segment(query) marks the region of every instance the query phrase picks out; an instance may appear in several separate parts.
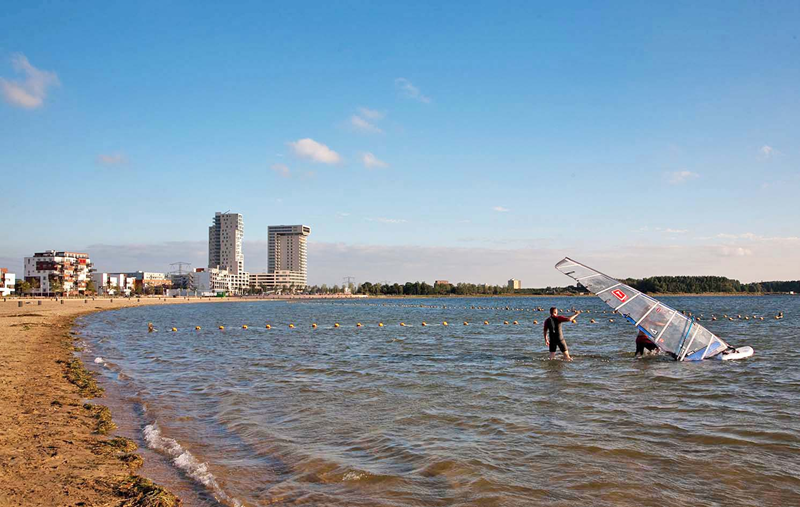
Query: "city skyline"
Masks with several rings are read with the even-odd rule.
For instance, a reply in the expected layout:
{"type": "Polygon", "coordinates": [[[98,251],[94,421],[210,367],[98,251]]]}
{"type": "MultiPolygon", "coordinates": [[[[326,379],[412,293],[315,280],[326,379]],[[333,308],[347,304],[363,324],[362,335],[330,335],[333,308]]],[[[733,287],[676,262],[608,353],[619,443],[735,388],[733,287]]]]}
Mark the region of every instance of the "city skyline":
{"type": "Polygon", "coordinates": [[[20,274],[23,257],[54,247],[89,253],[101,271],[166,270],[176,260],[205,267],[207,218],[219,210],[234,209],[247,218],[250,235],[242,244],[250,272],[265,272],[266,228],[275,223],[308,223],[316,232],[308,242],[309,284],[334,284],[351,275],[362,281],[446,280],[502,284],[513,276],[529,287],[568,284],[552,265],[567,255],[616,276],[719,275],[749,281],[800,278],[800,208],[791,204],[800,189],[796,85],[800,80],[797,2],[779,1],[765,5],[716,2],[662,6],[625,2],[604,8],[589,1],[551,7],[522,2],[495,4],[319,5],[304,10],[291,5],[182,6],[178,4],[104,5],[75,17],[72,6],[22,3],[6,7],[0,26],[0,168],[7,211],[0,218],[0,265],[20,274]],[[69,213],[69,228],[56,220],[69,213]]]}

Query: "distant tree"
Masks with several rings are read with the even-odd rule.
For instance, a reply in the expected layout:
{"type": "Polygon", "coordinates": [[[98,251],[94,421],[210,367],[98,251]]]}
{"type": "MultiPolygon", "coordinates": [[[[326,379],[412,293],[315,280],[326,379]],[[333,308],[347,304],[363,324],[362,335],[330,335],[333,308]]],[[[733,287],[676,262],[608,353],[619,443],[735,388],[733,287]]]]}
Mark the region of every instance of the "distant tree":
{"type": "Polygon", "coordinates": [[[85,291],[90,294],[95,294],[97,293],[97,289],[95,284],[93,280],[91,280],[91,279],[87,281],[87,283],[85,291]]]}

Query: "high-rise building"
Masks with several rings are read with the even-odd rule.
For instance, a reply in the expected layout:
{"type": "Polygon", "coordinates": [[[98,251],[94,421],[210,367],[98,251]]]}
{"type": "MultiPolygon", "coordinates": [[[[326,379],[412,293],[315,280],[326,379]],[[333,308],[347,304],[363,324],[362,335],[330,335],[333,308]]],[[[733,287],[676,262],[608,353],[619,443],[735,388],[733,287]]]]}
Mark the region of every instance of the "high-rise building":
{"type": "Polygon", "coordinates": [[[242,250],[242,240],[244,232],[242,215],[237,213],[224,213],[216,212],[213,224],[209,228],[209,262],[208,267],[225,270],[232,274],[238,275],[244,272],[244,256],[242,250]]]}
{"type": "Polygon", "coordinates": [[[307,237],[310,233],[310,227],[302,225],[280,225],[268,227],[268,241],[267,264],[269,274],[281,273],[284,279],[288,280],[298,288],[305,288],[307,284],[307,237]]]}
{"type": "Polygon", "coordinates": [[[521,280],[515,279],[510,279],[508,282],[508,288],[511,289],[521,289],[521,280]]]}
{"type": "Polygon", "coordinates": [[[249,286],[249,274],[244,269],[244,256],[242,250],[242,242],[244,231],[242,215],[237,213],[224,213],[216,212],[213,224],[209,228],[209,274],[214,279],[213,288],[226,292],[237,292],[249,286]]]}
{"type": "Polygon", "coordinates": [[[33,257],[26,257],[24,261],[24,280],[32,285],[31,293],[35,295],[68,294],[85,293],[90,276],[92,265],[87,253],[81,253],[49,250],[44,252],[35,253],[33,257]]]}

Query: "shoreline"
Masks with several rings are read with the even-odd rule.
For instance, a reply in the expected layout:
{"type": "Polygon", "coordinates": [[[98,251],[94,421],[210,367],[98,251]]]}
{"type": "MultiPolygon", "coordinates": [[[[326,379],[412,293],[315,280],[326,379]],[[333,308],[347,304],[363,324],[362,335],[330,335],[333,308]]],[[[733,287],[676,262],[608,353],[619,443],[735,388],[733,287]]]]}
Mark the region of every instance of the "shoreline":
{"type": "Polygon", "coordinates": [[[0,505],[17,506],[89,505],[122,505],[129,507],[152,505],[167,507],[181,505],[181,500],[162,487],[136,473],[143,464],[134,441],[114,434],[115,425],[110,410],[102,404],[103,388],[96,384],[94,374],[87,370],[79,356],[78,336],[73,332],[77,318],[102,311],[143,306],[254,301],[250,299],[206,298],[143,298],[127,300],[103,298],[58,300],[10,298],[0,304],[0,456],[0,505]]]}

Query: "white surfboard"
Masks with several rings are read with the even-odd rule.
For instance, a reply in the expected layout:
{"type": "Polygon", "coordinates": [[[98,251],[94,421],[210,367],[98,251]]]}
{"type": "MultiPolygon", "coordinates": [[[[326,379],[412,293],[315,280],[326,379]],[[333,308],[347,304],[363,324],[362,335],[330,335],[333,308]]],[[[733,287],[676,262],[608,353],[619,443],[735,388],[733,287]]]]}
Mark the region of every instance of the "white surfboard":
{"type": "Polygon", "coordinates": [[[742,346],[744,347],[739,347],[729,352],[724,352],[717,355],[711,359],[730,360],[735,360],[742,359],[750,357],[754,354],[754,349],[749,346],[742,346]]]}

